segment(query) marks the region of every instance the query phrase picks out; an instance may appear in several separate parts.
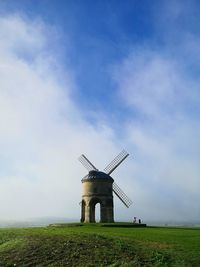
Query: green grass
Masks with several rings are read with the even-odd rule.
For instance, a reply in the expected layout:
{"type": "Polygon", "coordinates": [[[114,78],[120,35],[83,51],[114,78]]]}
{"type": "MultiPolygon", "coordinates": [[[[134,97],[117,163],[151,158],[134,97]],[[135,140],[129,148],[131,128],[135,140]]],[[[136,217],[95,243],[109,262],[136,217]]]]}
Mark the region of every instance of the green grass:
{"type": "Polygon", "coordinates": [[[135,228],[122,227],[121,223],[118,227],[100,227],[106,225],[98,224],[86,224],[83,226],[80,224],[65,224],[67,225],[54,226],[43,228],[32,228],[0,229],[0,267],[17,266],[32,266],[36,267],[43,266],[71,266],[81,266],[85,267],[94,266],[106,266],[115,267],[119,266],[128,267],[152,266],[163,267],[200,266],[200,228],[173,228],[157,227],[135,228]]]}

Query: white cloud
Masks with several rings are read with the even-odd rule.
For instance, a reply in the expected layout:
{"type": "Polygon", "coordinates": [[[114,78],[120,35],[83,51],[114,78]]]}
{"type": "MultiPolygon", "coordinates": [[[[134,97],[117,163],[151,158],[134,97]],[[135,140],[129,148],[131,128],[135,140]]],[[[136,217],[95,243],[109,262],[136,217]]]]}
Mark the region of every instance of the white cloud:
{"type": "Polygon", "coordinates": [[[1,165],[0,180],[0,208],[1,218],[9,218],[20,219],[30,217],[53,216],[62,216],[79,218],[80,208],[78,204],[81,198],[81,178],[85,173],[76,158],[82,153],[87,153],[95,159],[100,159],[100,154],[108,149],[108,156],[117,151],[112,141],[112,130],[99,121],[96,129],[84,120],[78,109],[69,96],[75,85],[69,71],[61,67],[55,71],[59,64],[49,51],[50,38],[50,29],[40,23],[27,21],[16,15],[0,18],[0,35],[3,40],[0,45],[1,62],[0,67],[0,158],[1,165]],[[65,77],[61,81],[59,73],[64,73],[65,77]]]}
{"type": "Polygon", "coordinates": [[[191,81],[184,77],[185,74],[179,63],[174,59],[171,58],[163,52],[159,51],[154,51],[147,49],[135,48],[133,53],[122,62],[123,68],[116,68],[115,79],[120,85],[121,90],[121,94],[125,101],[137,111],[145,115],[160,118],[162,115],[164,120],[167,117],[177,116],[182,114],[183,104],[188,105],[194,100],[193,95],[195,93],[194,86],[191,81]],[[187,92],[193,85],[193,92],[187,92]]]}
{"type": "Polygon", "coordinates": [[[146,218],[154,220],[195,220],[199,219],[200,211],[200,197],[198,193],[200,188],[199,172],[200,144],[198,136],[200,135],[199,116],[199,111],[198,106],[199,100],[198,81],[193,77],[192,73],[181,67],[179,59],[175,57],[171,58],[165,51],[147,49],[134,47],[134,52],[123,61],[121,65],[115,67],[114,78],[120,89],[120,94],[131,110],[135,119],[129,119],[127,126],[127,139],[130,147],[135,151],[136,165],[133,171],[137,181],[133,189],[132,193],[138,200],[136,211],[146,218]]]}
{"type": "Polygon", "coordinates": [[[141,46],[133,45],[131,52],[119,65],[115,66],[113,77],[120,90],[119,94],[132,113],[133,118],[129,118],[126,128],[127,141],[131,150],[135,152],[135,160],[133,172],[136,179],[133,183],[132,194],[137,202],[135,208],[135,213],[149,220],[161,220],[166,221],[175,220],[186,221],[199,220],[200,216],[200,182],[199,178],[200,170],[200,144],[199,140],[200,130],[199,119],[200,115],[199,64],[200,60],[199,51],[200,44],[198,26],[199,18],[197,14],[197,8],[193,2],[189,1],[170,1],[155,6],[152,22],[155,28],[155,34],[157,42],[149,42],[141,46]]]}

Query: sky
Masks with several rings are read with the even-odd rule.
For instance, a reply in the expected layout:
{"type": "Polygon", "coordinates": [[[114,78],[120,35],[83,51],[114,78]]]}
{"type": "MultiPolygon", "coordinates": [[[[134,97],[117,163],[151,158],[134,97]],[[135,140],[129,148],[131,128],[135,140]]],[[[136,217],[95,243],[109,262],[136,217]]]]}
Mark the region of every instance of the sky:
{"type": "Polygon", "coordinates": [[[0,0],[0,220],[22,220],[30,218],[53,217],[80,220],[81,178],[88,173],[77,159],[83,152],[97,168],[101,170],[124,148],[131,154],[112,174],[115,181],[133,201],[133,205],[128,209],[114,196],[116,221],[132,221],[134,215],[145,222],[152,221],[195,221],[200,222],[200,103],[200,32],[199,1],[191,0],[146,1],[129,0],[125,1],[119,0],[78,0],[74,1],[51,0],[0,0]]]}

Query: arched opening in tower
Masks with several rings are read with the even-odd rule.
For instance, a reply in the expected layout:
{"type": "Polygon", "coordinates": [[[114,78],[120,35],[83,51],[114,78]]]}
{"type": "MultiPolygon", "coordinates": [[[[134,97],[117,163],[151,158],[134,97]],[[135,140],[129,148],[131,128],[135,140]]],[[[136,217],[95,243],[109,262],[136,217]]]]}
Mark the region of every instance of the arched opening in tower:
{"type": "Polygon", "coordinates": [[[97,198],[93,198],[90,202],[90,222],[97,222],[101,221],[102,214],[101,213],[101,200],[97,198]]]}
{"type": "Polygon", "coordinates": [[[101,220],[101,213],[100,209],[101,209],[100,203],[96,203],[95,208],[95,220],[98,224],[101,220]]]}

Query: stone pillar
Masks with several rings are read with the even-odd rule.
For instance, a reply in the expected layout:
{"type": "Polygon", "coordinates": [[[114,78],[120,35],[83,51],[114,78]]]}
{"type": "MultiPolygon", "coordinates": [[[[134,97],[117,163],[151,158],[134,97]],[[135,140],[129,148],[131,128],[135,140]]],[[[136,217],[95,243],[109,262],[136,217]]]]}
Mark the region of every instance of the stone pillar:
{"type": "Polygon", "coordinates": [[[107,199],[102,203],[101,208],[101,222],[114,222],[114,218],[113,203],[113,199],[107,199]]]}
{"type": "Polygon", "coordinates": [[[90,206],[87,204],[85,208],[85,221],[83,221],[87,223],[90,222],[90,206]]]}

